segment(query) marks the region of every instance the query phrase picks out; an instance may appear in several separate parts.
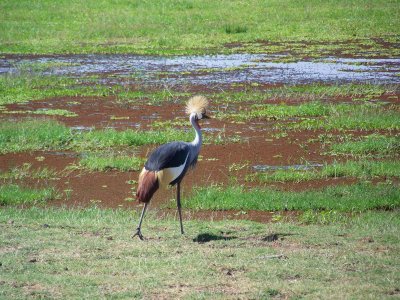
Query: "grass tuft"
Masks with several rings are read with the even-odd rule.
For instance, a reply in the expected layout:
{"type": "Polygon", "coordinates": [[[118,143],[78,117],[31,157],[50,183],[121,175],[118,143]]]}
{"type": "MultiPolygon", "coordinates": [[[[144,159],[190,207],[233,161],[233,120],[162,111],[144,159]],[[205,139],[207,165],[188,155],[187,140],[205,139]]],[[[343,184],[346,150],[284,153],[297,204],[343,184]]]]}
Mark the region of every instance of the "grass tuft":
{"type": "Polygon", "coordinates": [[[0,122],[0,153],[19,152],[30,150],[39,150],[43,149],[54,150],[64,149],[85,150],[107,149],[111,147],[126,146],[138,146],[148,144],[159,144],[177,140],[190,141],[193,137],[193,132],[168,128],[164,130],[136,131],[129,129],[122,131],[118,131],[113,129],[95,130],[87,132],[74,132],[60,123],[50,120],[29,120],[15,123],[5,122],[0,122]]]}
{"type": "Polygon", "coordinates": [[[10,114],[29,114],[40,115],[59,116],[70,117],[74,117],[79,116],[75,113],[64,109],[39,109],[41,110],[32,111],[28,110],[14,111],[3,111],[3,113],[10,114]]]}
{"type": "Polygon", "coordinates": [[[0,122],[0,153],[19,152],[31,150],[48,149],[56,150],[66,147],[72,138],[73,137],[71,131],[66,127],[55,121],[47,120],[30,120],[16,123],[12,122],[0,122]]]}
{"type": "Polygon", "coordinates": [[[225,25],[224,29],[225,33],[230,34],[234,34],[245,33],[249,30],[248,29],[247,27],[242,25],[238,25],[228,24],[229,25],[225,25]]]}
{"type": "Polygon", "coordinates": [[[190,141],[193,137],[192,131],[174,130],[176,129],[166,128],[168,129],[158,131],[154,130],[144,131],[137,131],[129,129],[122,131],[118,131],[114,129],[108,129],[86,132],[79,135],[72,141],[72,146],[79,149],[102,149],[117,146],[138,146],[148,144],[159,144],[177,140],[190,141]]]}
{"type": "Polygon", "coordinates": [[[291,125],[291,128],[313,130],[317,129],[334,130],[351,130],[355,129],[360,130],[400,130],[400,112],[394,109],[390,109],[377,105],[348,105],[346,106],[335,106],[331,113],[326,117],[318,119],[307,119],[298,123],[291,125]]]}
{"type": "Polygon", "coordinates": [[[364,137],[357,141],[348,141],[343,143],[337,144],[333,144],[331,147],[331,152],[334,154],[342,154],[356,156],[371,156],[375,157],[394,156],[400,154],[400,136],[386,136],[378,134],[374,134],[364,137]]]}
{"type": "Polygon", "coordinates": [[[97,152],[88,154],[83,158],[79,161],[79,165],[90,170],[99,171],[117,170],[122,171],[136,171],[140,170],[144,162],[144,160],[140,158],[130,155],[119,154],[114,152],[98,153],[97,152]]]}
{"type": "Polygon", "coordinates": [[[51,188],[39,189],[24,188],[14,184],[10,184],[8,185],[4,185],[0,186],[0,205],[16,205],[27,204],[32,205],[46,202],[52,200],[57,199],[58,195],[55,189],[51,188]]]}
{"type": "Polygon", "coordinates": [[[393,209],[400,206],[400,190],[398,186],[387,184],[374,185],[365,183],[355,184],[356,185],[328,187],[322,190],[314,190],[299,192],[292,192],[280,191],[268,188],[246,190],[239,186],[232,186],[225,188],[219,186],[215,186],[203,188],[197,188],[193,195],[184,205],[190,208],[197,209],[226,210],[232,209],[239,210],[263,210],[268,211],[291,210],[323,210],[354,211],[363,211],[373,209],[393,209]]]}
{"type": "Polygon", "coordinates": [[[299,182],[320,179],[348,177],[354,177],[364,179],[371,179],[377,177],[383,177],[387,178],[394,177],[400,178],[400,161],[374,161],[362,160],[360,161],[348,161],[343,163],[337,162],[323,166],[321,169],[300,170],[296,169],[278,170],[271,172],[261,172],[252,174],[247,176],[246,180],[250,181],[269,182],[299,182]]]}
{"type": "Polygon", "coordinates": [[[29,163],[25,163],[20,166],[16,166],[5,172],[0,173],[0,179],[6,179],[19,180],[27,178],[38,179],[47,179],[54,178],[57,176],[57,172],[54,170],[49,169],[45,167],[36,169],[32,169],[32,165],[29,163]]]}

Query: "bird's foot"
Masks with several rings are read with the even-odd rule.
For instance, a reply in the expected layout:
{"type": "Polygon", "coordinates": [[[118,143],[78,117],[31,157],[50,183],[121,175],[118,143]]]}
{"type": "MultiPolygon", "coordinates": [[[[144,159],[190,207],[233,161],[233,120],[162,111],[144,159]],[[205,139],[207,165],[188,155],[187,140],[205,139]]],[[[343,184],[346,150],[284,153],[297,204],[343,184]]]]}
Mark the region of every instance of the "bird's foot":
{"type": "Polygon", "coordinates": [[[142,236],[141,229],[139,228],[137,228],[136,232],[130,237],[135,238],[133,237],[138,236],[140,240],[144,241],[142,240],[144,240],[143,234],[142,236]]]}

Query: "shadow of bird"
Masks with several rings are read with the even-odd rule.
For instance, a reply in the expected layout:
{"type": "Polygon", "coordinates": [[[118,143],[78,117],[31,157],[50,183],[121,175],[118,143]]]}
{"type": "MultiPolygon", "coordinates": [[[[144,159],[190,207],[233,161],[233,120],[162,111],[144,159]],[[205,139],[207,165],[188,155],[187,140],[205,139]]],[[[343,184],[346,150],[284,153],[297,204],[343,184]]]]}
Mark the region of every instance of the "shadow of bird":
{"type": "Polygon", "coordinates": [[[224,241],[236,239],[238,237],[232,236],[228,236],[230,237],[219,235],[217,235],[209,233],[204,233],[197,235],[193,240],[193,242],[202,243],[206,243],[211,241],[226,240],[224,241]]]}

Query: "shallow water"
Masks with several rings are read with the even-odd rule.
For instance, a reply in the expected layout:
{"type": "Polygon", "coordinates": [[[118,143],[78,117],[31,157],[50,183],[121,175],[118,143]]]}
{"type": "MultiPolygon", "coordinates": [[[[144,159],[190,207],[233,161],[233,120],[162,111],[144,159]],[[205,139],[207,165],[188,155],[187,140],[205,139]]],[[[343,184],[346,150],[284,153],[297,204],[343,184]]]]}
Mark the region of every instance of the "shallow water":
{"type": "Polygon", "coordinates": [[[183,56],[169,57],[126,55],[81,55],[25,58],[0,58],[0,74],[20,72],[21,69],[45,75],[55,74],[76,78],[83,78],[93,75],[99,75],[98,82],[102,84],[121,84],[121,78],[125,78],[125,84],[144,81],[148,84],[166,84],[170,85],[191,84],[199,84],[203,85],[212,84],[247,83],[274,84],[302,84],[316,82],[332,83],[336,82],[375,83],[400,83],[400,58],[382,59],[346,58],[329,57],[313,60],[305,60],[293,62],[280,62],[285,56],[257,54],[233,54],[231,55],[197,56],[183,56]]]}

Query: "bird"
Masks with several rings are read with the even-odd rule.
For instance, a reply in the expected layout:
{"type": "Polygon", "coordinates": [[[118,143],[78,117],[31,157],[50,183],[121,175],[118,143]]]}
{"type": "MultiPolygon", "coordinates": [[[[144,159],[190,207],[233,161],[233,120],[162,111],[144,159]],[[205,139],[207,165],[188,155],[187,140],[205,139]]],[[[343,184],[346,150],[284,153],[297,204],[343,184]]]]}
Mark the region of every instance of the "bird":
{"type": "Polygon", "coordinates": [[[161,187],[173,186],[176,185],[176,198],[179,217],[181,234],[184,234],[182,218],[180,191],[180,185],[188,170],[195,167],[197,162],[202,143],[202,135],[201,128],[199,121],[203,119],[210,119],[206,111],[209,104],[208,98],[198,95],[190,98],[187,103],[186,108],[186,113],[189,114],[189,120],[195,131],[195,137],[192,142],[174,141],[160,146],[151,152],[139,176],[136,197],[139,203],[144,203],[138,226],[132,237],[138,236],[140,240],[144,240],[141,229],[143,219],[150,201],[155,192],[161,187]]]}

